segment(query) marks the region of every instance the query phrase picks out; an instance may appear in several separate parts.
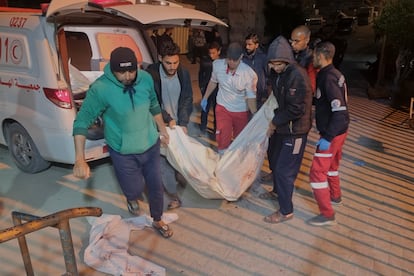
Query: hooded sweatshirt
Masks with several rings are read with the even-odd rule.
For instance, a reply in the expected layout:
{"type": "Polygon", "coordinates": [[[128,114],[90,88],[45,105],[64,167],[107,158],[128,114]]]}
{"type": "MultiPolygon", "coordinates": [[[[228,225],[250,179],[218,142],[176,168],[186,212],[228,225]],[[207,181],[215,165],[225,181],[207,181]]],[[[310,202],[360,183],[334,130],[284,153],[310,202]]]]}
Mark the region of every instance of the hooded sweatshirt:
{"type": "Polygon", "coordinates": [[[272,70],[270,73],[270,80],[273,93],[277,100],[279,107],[274,110],[274,115],[272,122],[276,127],[276,133],[283,135],[302,135],[308,133],[312,125],[311,110],[312,112],[312,90],[310,81],[306,72],[301,66],[297,64],[294,58],[292,49],[288,41],[283,36],[279,36],[270,44],[267,56],[267,61],[281,61],[288,64],[283,72],[279,74],[272,70]]]}
{"type": "Polygon", "coordinates": [[[143,153],[151,147],[156,144],[159,137],[156,124],[153,116],[161,113],[161,109],[157,99],[152,78],[147,72],[140,70],[137,71],[137,77],[134,83],[128,89],[120,82],[116,78],[112,72],[109,63],[104,67],[104,74],[95,81],[91,85],[74,122],[73,129],[73,135],[87,135],[88,127],[95,121],[98,116],[102,115],[104,123],[104,134],[107,144],[114,150],[122,154],[138,154],[143,153]]]}

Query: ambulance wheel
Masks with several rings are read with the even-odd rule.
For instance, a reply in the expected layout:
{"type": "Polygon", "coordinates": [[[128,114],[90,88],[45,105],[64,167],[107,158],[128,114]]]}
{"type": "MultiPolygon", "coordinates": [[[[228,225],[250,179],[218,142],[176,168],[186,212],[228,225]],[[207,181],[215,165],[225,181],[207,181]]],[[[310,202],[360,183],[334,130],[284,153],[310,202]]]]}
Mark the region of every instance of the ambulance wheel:
{"type": "Polygon", "coordinates": [[[8,128],[8,146],[11,156],[19,169],[27,173],[36,173],[42,171],[46,169],[50,166],[50,163],[42,158],[37,149],[37,148],[32,139],[25,129],[18,123],[12,123],[8,128]]]}

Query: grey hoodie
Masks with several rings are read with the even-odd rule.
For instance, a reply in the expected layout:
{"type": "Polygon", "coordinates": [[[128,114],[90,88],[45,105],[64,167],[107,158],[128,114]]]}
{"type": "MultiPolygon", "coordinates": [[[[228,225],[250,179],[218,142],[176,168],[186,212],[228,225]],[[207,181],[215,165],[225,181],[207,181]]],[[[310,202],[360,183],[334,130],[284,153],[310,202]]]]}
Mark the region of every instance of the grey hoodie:
{"type": "Polygon", "coordinates": [[[294,63],[296,62],[294,58],[293,52],[291,46],[285,37],[281,36],[278,36],[277,38],[273,40],[269,47],[267,55],[267,61],[281,61],[289,63],[294,63]]]}

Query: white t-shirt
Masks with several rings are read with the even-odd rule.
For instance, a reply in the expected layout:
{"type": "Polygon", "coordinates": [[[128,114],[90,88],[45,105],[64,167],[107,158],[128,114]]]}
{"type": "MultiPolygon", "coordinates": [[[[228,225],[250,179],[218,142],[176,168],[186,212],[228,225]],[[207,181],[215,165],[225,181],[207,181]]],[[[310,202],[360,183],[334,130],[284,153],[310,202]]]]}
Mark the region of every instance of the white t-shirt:
{"type": "Polygon", "coordinates": [[[246,100],[248,98],[256,98],[256,88],[258,79],[257,75],[251,67],[241,61],[234,73],[229,73],[226,59],[218,59],[213,62],[213,69],[211,79],[212,82],[218,83],[217,103],[225,107],[229,112],[241,112],[248,111],[248,108],[246,100]]]}

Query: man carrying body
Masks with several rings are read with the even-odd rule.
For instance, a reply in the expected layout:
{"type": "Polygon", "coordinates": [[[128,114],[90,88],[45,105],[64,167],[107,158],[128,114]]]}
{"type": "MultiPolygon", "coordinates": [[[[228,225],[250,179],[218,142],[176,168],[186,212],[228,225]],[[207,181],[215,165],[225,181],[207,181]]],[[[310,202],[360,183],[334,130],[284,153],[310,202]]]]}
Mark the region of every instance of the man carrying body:
{"type": "Polygon", "coordinates": [[[231,43],[228,48],[226,59],[219,59],[213,62],[213,71],[206,92],[201,101],[201,107],[206,112],[207,100],[217,86],[219,87],[217,95],[216,118],[217,123],[216,136],[216,140],[218,144],[218,153],[222,155],[229,146],[231,142],[243,129],[247,125],[249,118],[249,110],[253,114],[257,111],[256,102],[256,96],[257,76],[253,69],[241,61],[243,52],[242,47],[237,43],[231,43]]]}
{"type": "Polygon", "coordinates": [[[312,94],[310,82],[305,70],[295,62],[291,48],[287,40],[283,37],[279,36],[270,45],[267,56],[271,70],[269,78],[272,86],[273,93],[277,100],[279,107],[274,110],[274,115],[269,125],[268,136],[271,136],[269,140],[269,146],[272,150],[272,155],[268,156],[273,174],[273,191],[264,193],[267,195],[277,190],[277,198],[279,205],[279,210],[265,217],[264,221],[268,223],[280,223],[289,220],[293,217],[293,204],[292,199],[294,188],[294,183],[300,168],[307,140],[307,136],[312,124],[312,119],[311,115],[312,107],[312,94]]]}
{"type": "MultiPolygon", "coordinates": [[[[151,65],[147,69],[154,81],[154,86],[162,111],[163,122],[173,129],[177,124],[182,127],[185,133],[187,133],[187,128],[192,110],[193,102],[193,94],[191,80],[188,70],[180,66],[179,47],[174,42],[170,42],[164,44],[159,53],[159,62],[151,65]]],[[[177,193],[177,176],[181,177],[168,162],[166,158],[162,156],[161,161],[161,170],[163,183],[171,200],[168,206],[170,210],[181,206],[181,201],[177,193]]]]}
{"type": "MultiPolygon", "coordinates": [[[[314,67],[312,62],[313,58],[312,54],[313,52],[309,47],[311,32],[308,27],[304,25],[300,25],[294,29],[291,33],[291,37],[289,41],[293,51],[296,62],[305,69],[309,77],[311,83],[312,89],[313,94],[316,87],[316,75],[317,71],[314,67]]],[[[273,176],[272,172],[264,175],[261,179],[262,182],[268,182],[273,181],[273,176]]],[[[273,199],[277,198],[274,196],[278,191],[274,191],[275,194],[268,195],[264,194],[262,196],[263,199],[273,199]]],[[[270,146],[268,149],[268,156],[272,156],[272,149],[270,146]]],[[[271,164],[268,166],[271,167],[271,164]]]]}
{"type": "Polygon", "coordinates": [[[74,121],[73,130],[75,149],[75,162],[73,170],[74,176],[82,178],[90,178],[90,169],[85,159],[84,149],[89,126],[101,115],[105,126],[104,133],[117,179],[126,198],[129,212],[135,215],[139,215],[139,203],[137,199],[141,197],[146,183],[148,189],[150,213],[153,219],[153,226],[163,237],[168,238],[172,236],[173,232],[161,219],[163,212],[163,193],[160,168],[160,142],[165,145],[169,143],[169,137],[162,119],[160,107],[154,90],[152,78],[147,72],[138,70],[136,55],[130,48],[120,47],[112,51],[110,61],[104,68],[104,74],[91,84],[86,97],[74,121]]]}

